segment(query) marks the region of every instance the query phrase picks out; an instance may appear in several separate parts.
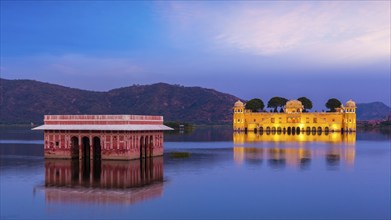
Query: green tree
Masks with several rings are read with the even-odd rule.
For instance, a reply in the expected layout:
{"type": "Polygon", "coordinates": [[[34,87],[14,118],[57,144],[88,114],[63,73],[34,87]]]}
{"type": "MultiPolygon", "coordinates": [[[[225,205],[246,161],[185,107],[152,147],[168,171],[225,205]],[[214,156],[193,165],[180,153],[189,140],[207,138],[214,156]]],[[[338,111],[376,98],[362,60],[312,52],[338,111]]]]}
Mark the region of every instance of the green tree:
{"type": "Polygon", "coordinates": [[[288,99],[281,97],[280,98],[280,107],[279,105],[280,109],[280,112],[283,112],[283,108],[286,104],[288,101],[288,99]]]}
{"type": "Polygon", "coordinates": [[[255,98],[250,100],[246,103],[245,108],[248,109],[252,110],[254,112],[258,112],[259,110],[263,110],[264,106],[264,104],[262,100],[257,98],[255,98]]]}
{"type": "Polygon", "coordinates": [[[304,111],[306,111],[313,108],[313,105],[311,100],[306,97],[301,97],[297,99],[302,103],[304,107],[304,111]]]}
{"type": "Polygon", "coordinates": [[[268,103],[267,107],[269,108],[273,108],[275,113],[276,111],[277,113],[277,109],[278,107],[282,108],[285,105],[288,100],[286,98],[280,97],[275,97],[271,98],[268,102],[268,103]]]}
{"type": "Polygon", "coordinates": [[[273,108],[275,112],[276,110],[277,112],[277,109],[279,105],[280,101],[280,97],[275,97],[271,98],[268,102],[267,107],[269,108],[273,108]]]}
{"type": "Polygon", "coordinates": [[[331,112],[335,112],[336,111],[335,108],[337,108],[341,106],[341,102],[337,99],[336,98],[332,98],[328,100],[325,105],[328,109],[330,109],[331,112]]]}

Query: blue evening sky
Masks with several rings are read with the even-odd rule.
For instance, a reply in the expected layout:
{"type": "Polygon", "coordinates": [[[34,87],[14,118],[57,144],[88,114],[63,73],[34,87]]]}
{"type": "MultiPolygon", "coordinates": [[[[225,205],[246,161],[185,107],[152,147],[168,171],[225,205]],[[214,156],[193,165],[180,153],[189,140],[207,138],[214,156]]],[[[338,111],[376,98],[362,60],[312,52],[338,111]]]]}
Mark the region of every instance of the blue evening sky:
{"type": "Polygon", "coordinates": [[[307,96],[321,109],[328,98],[335,97],[344,102],[351,98],[358,102],[382,101],[390,106],[390,5],[390,1],[326,1],[318,2],[304,1],[282,2],[262,1],[218,1],[214,2],[202,1],[157,1],[1,1],[1,77],[8,79],[31,79],[84,89],[104,91],[134,84],[148,84],[160,82],[210,88],[229,93],[244,99],[259,97],[265,101],[274,96],[283,96],[289,99],[307,96]]]}

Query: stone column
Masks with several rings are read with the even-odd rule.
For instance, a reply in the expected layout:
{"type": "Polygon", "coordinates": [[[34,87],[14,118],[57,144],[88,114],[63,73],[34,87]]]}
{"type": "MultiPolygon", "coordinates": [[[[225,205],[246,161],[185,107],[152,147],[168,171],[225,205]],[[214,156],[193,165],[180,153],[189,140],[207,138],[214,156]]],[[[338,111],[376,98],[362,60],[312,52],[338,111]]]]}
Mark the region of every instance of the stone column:
{"type": "Polygon", "coordinates": [[[82,143],[81,137],[82,136],[78,135],[78,142],[79,156],[79,160],[82,160],[83,158],[83,152],[82,147],[83,141],[82,143]]]}
{"type": "Polygon", "coordinates": [[[93,160],[94,158],[93,143],[94,145],[93,140],[93,139],[91,135],[89,135],[90,149],[90,160],[93,160]]]}

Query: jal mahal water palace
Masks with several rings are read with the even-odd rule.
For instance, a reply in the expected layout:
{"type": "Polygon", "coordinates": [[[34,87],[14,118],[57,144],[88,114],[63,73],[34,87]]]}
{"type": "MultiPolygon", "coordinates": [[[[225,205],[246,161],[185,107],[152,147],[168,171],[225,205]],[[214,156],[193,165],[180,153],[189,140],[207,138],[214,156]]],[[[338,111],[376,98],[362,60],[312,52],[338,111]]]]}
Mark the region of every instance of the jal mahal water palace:
{"type": "Polygon", "coordinates": [[[239,100],[234,104],[233,111],[233,131],[245,131],[281,133],[320,132],[356,132],[356,106],[355,102],[351,100],[347,101],[345,105],[341,105],[340,108],[336,108],[336,112],[303,112],[304,108],[301,102],[297,100],[289,100],[284,107],[284,112],[279,113],[275,112],[253,112],[245,108],[245,104],[239,100]]]}

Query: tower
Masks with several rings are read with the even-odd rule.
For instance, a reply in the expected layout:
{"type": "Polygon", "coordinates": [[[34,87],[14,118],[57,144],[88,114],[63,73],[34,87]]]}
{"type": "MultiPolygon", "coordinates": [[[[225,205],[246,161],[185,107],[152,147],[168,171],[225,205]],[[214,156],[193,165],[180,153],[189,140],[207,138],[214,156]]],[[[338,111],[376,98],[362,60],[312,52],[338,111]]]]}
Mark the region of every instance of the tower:
{"type": "Polygon", "coordinates": [[[356,131],[356,103],[350,99],[350,100],[346,102],[344,110],[344,119],[343,123],[344,125],[343,127],[344,131],[348,132],[352,131],[356,131]]]}
{"type": "Polygon", "coordinates": [[[244,131],[245,129],[244,113],[245,109],[244,108],[244,104],[239,100],[236,102],[235,102],[233,110],[234,110],[233,117],[233,127],[234,131],[240,131],[240,130],[244,131]]]}

